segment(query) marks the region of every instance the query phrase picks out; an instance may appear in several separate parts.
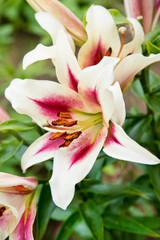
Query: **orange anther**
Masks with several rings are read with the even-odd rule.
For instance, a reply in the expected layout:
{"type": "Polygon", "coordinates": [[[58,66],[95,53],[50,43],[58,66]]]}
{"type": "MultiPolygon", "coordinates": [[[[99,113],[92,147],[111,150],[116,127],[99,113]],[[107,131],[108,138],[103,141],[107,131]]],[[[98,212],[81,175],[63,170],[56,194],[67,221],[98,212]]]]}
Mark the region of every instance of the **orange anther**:
{"type": "Polygon", "coordinates": [[[64,125],[69,123],[68,120],[64,119],[58,119],[53,121],[52,120],[52,125],[55,126],[64,126],[64,125]]]}
{"type": "Polygon", "coordinates": [[[112,52],[112,48],[110,47],[109,47],[105,54],[105,56],[111,56],[112,52]]]}
{"type": "Polygon", "coordinates": [[[69,113],[65,112],[67,113],[60,112],[56,114],[58,115],[57,116],[61,118],[70,119],[72,119],[72,117],[69,113]]]}
{"type": "Polygon", "coordinates": [[[51,138],[50,139],[50,140],[54,140],[61,137],[62,136],[67,132],[55,132],[51,138]]]}
{"type": "Polygon", "coordinates": [[[6,209],[4,206],[2,207],[0,207],[0,217],[1,217],[6,209]]]}
{"type": "Polygon", "coordinates": [[[59,148],[64,147],[68,147],[71,143],[73,140],[66,140],[63,144],[59,146],[59,148]]]}
{"type": "Polygon", "coordinates": [[[69,134],[63,139],[68,140],[73,140],[78,138],[82,132],[80,131],[78,131],[71,134],[69,134]]]}
{"type": "Polygon", "coordinates": [[[71,121],[66,124],[63,125],[69,127],[76,125],[77,124],[77,120],[72,120],[74,121],[71,121]]]}

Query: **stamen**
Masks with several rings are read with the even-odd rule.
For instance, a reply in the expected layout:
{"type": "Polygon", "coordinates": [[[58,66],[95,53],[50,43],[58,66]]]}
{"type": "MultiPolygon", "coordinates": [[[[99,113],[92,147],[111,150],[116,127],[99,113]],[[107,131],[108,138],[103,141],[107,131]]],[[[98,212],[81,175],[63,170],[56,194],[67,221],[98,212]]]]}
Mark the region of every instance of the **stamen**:
{"type": "Polygon", "coordinates": [[[63,138],[66,140],[71,140],[71,141],[78,138],[81,134],[83,132],[79,131],[76,131],[78,132],[75,132],[71,134],[69,134],[65,137],[63,138]]]}
{"type": "Polygon", "coordinates": [[[112,52],[112,48],[110,46],[106,52],[105,56],[111,56],[112,52]]]}
{"type": "Polygon", "coordinates": [[[72,119],[72,117],[69,113],[65,112],[67,113],[60,112],[56,114],[58,115],[57,116],[61,118],[70,119],[72,119]]]}
{"type": "Polygon", "coordinates": [[[76,125],[77,124],[77,120],[72,120],[74,121],[71,121],[66,124],[63,125],[69,127],[76,125]]]}
{"type": "Polygon", "coordinates": [[[117,57],[119,57],[122,51],[124,45],[125,39],[125,33],[127,29],[125,28],[127,27],[120,27],[119,30],[118,30],[121,35],[121,44],[117,57]]]}
{"type": "Polygon", "coordinates": [[[2,206],[4,207],[0,207],[0,217],[1,217],[6,209],[6,207],[2,206]]]}
{"type": "Polygon", "coordinates": [[[48,140],[54,140],[61,137],[62,136],[66,134],[66,132],[55,132],[51,138],[48,140]]]}
{"type": "Polygon", "coordinates": [[[69,123],[69,121],[65,119],[58,119],[53,121],[52,120],[52,125],[55,126],[64,126],[64,125],[69,123]]]}
{"type": "Polygon", "coordinates": [[[59,146],[59,148],[64,147],[68,147],[71,143],[73,140],[66,140],[63,144],[59,146]]]}

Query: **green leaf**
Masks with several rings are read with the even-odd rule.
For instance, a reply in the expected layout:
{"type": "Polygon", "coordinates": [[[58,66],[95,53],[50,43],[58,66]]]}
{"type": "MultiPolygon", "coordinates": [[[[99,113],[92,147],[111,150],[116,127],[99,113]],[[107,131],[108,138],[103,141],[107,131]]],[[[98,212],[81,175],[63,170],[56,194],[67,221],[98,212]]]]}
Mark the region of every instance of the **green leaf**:
{"type": "Polygon", "coordinates": [[[13,140],[9,141],[5,141],[0,144],[0,164],[8,160],[15,155],[22,146],[23,141],[20,142],[16,140],[13,140]]]}
{"type": "Polygon", "coordinates": [[[80,216],[79,211],[78,213],[77,211],[73,213],[63,224],[56,238],[56,240],[63,240],[61,239],[65,240],[69,239],[69,238],[77,224],[79,222],[80,216]]]}
{"type": "Polygon", "coordinates": [[[80,206],[80,212],[83,218],[90,230],[92,234],[94,239],[97,240],[103,240],[104,238],[104,234],[103,221],[98,209],[97,206],[94,201],[90,199],[86,202],[82,203],[80,206]]]}
{"type": "Polygon", "coordinates": [[[149,55],[152,54],[150,53],[156,54],[160,53],[160,48],[155,45],[152,43],[146,38],[145,38],[147,50],[149,55]]]}
{"type": "Polygon", "coordinates": [[[152,109],[154,112],[159,113],[160,113],[160,92],[157,92],[153,94],[146,94],[147,104],[151,110],[152,109]]]}
{"type": "Polygon", "coordinates": [[[160,91],[160,80],[159,76],[154,73],[154,72],[150,70],[149,73],[149,86],[151,93],[160,91]]]}
{"type": "Polygon", "coordinates": [[[149,236],[154,237],[160,237],[160,235],[136,220],[132,218],[124,216],[113,214],[106,214],[104,218],[104,224],[105,228],[109,229],[110,230],[118,230],[131,233],[135,233],[136,234],[149,236]]]}
{"type": "Polygon", "coordinates": [[[47,185],[43,185],[40,195],[39,201],[38,203],[37,220],[37,234],[36,239],[38,240],[42,239],[43,236],[47,228],[48,223],[51,215],[53,211],[56,207],[56,206],[53,201],[51,195],[50,187],[49,184],[45,184],[47,185]]]}
{"type": "Polygon", "coordinates": [[[149,173],[150,177],[155,193],[157,196],[157,197],[159,200],[160,202],[160,183],[159,185],[160,181],[160,165],[156,165],[154,166],[149,166],[149,173]]]}
{"type": "Polygon", "coordinates": [[[117,9],[110,9],[109,11],[111,14],[114,20],[117,25],[122,24],[129,24],[130,23],[125,16],[120,13],[117,9]]]}
{"type": "Polygon", "coordinates": [[[139,222],[143,223],[146,227],[156,230],[156,229],[159,230],[160,228],[160,217],[158,216],[146,216],[144,217],[136,217],[135,220],[137,220],[139,222]]]}
{"type": "Polygon", "coordinates": [[[34,129],[34,124],[31,122],[26,122],[22,121],[24,122],[15,119],[11,119],[1,123],[0,126],[0,131],[7,131],[14,130],[20,132],[29,131],[33,129],[34,129]]]}
{"type": "Polygon", "coordinates": [[[134,187],[127,186],[115,185],[103,182],[93,184],[88,181],[88,187],[86,184],[85,188],[81,189],[80,192],[84,192],[93,193],[97,195],[102,195],[106,197],[108,198],[106,199],[113,199],[118,197],[118,198],[122,196],[129,196],[131,195],[140,196],[146,199],[148,199],[148,197],[143,194],[140,190],[134,187]]]}

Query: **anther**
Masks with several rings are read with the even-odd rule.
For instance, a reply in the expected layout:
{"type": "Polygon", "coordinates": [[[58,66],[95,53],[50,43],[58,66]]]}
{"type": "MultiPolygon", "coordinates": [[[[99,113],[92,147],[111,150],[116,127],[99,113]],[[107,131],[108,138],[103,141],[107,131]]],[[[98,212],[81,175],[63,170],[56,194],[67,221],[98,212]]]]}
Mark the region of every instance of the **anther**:
{"type": "Polygon", "coordinates": [[[105,54],[105,56],[111,56],[112,52],[112,48],[110,47],[109,47],[105,54]]]}
{"type": "Polygon", "coordinates": [[[65,119],[58,119],[56,120],[55,120],[51,122],[53,126],[64,126],[64,125],[69,123],[69,121],[65,119]]]}
{"type": "Polygon", "coordinates": [[[51,138],[48,140],[53,140],[57,139],[66,134],[66,132],[55,132],[51,138]]]}
{"type": "Polygon", "coordinates": [[[118,30],[121,35],[121,44],[117,57],[119,57],[122,51],[124,45],[125,39],[125,33],[127,29],[125,28],[127,27],[120,27],[119,30],[118,30]]]}
{"type": "Polygon", "coordinates": [[[70,119],[72,119],[72,117],[69,113],[65,112],[67,113],[60,112],[56,114],[58,115],[57,116],[61,118],[70,119]]]}
{"type": "Polygon", "coordinates": [[[4,206],[2,207],[0,207],[0,217],[1,217],[6,209],[4,206]]]}
{"type": "Polygon", "coordinates": [[[69,134],[65,137],[63,138],[66,140],[72,140],[76,139],[80,136],[82,132],[80,131],[76,131],[78,132],[75,132],[71,134],[69,134]]]}
{"type": "Polygon", "coordinates": [[[77,124],[77,120],[74,120],[69,122],[65,124],[63,125],[69,127],[76,125],[77,124]]]}
{"type": "Polygon", "coordinates": [[[71,144],[72,140],[66,140],[63,144],[59,146],[59,148],[63,147],[67,147],[71,144]]]}

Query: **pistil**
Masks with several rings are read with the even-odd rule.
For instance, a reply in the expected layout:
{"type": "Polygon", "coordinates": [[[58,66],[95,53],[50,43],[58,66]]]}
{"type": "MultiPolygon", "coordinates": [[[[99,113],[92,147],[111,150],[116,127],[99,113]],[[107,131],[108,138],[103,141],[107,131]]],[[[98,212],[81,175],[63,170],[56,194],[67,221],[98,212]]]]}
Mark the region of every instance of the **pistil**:
{"type": "Polygon", "coordinates": [[[121,35],[121,44],[117,57],[119,57],[122,51],[124,45],[125,39],[125,33],[127,29],[125,28],[127,27],[120,27],[119,30],[118,30],[121,35]]]}

